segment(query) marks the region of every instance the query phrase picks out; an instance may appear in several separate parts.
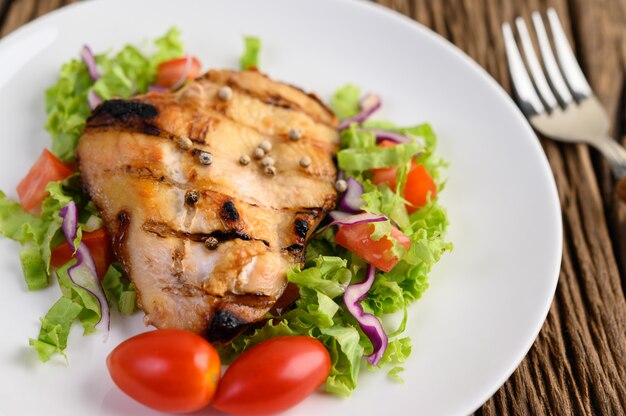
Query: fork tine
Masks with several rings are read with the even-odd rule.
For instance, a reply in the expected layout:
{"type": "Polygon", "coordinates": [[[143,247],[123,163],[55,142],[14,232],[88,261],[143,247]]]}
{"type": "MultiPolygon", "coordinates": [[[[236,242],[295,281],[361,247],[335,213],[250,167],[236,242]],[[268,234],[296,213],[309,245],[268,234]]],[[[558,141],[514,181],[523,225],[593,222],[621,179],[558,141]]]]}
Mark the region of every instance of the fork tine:
{"type": "Polygon", "coordinates": [[[574,97],[581,99],[592,95],[592,91],[582,71],[568,42],[567,38],[559,20],[558,16],[554,8],[550,8],[547,12],[548,19],[550,24],[556,50],[561,69],[573,93],[574,97]]]}
{"type": "Polygon", "coordinates": [[[561,101],[566,105],[572,102],[573,98],[568,88],[556,62],[543,22],[540,12],[533,12],[532,17],[533,23],[540,48],[540,52],[550,81],[561,101]]]}
{"type": "Polygon", "coordinates": [[[558,106],[558,103],[549,86],[535,52],[530,36],[523,18],[518,17],[515,21],[521,41],[523,49],[529,69],[540,96],[548,107],[551,110],[558,106]]]}
{"type": "Polygon", "coordinates": [[[510,25],[507,23],[503,23],[502,28],[505,45],[506,54],[513,83],[516,93],[520,101],[520,106],[522,110],[528,117],[545,112],[545,109],[529,77],[516,44],[510,25]]]}

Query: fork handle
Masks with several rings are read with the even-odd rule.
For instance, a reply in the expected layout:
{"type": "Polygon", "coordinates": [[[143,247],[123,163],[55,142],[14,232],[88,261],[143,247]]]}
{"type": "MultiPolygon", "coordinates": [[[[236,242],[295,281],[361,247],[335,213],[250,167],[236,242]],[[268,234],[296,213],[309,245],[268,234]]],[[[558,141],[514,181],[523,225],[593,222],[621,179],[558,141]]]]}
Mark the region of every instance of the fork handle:
{"type": "Polygon", "coordinates": [[[607,136],[599,140],[592,142],[595,146],[607,159],[614,175],[618,182],[616,186],[616,192],[617,196],[621,201],[626,202],[626,149],[616,141],[607,136]]]}

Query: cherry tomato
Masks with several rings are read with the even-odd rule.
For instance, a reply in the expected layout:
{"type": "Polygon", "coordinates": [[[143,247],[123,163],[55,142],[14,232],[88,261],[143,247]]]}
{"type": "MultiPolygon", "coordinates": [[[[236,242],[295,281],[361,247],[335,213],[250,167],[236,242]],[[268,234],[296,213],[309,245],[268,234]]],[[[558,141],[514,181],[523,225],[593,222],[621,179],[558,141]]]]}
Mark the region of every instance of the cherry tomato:
{"type": "Polygon", "coordinates": [[[207,406],[214,395],[220,376],[220,359],[214,347],[202,337],[192,332],[180,330],[157,330],[138,335],[123,342],[115,348],[107,358],[107,366],[112,379],[119,388],[132,398],[147,406],[161,411],[182,413],[197,411],[207,406]]]}
{"type": "Polygon", "coordinates": [[[411,204],[405,206],[410,214],[426,204],[428,195],[430,195],[431,199],[436,197],[437,193],[437,187],[435,182],[423,165],[420,164],[415,166],[409,171],[405,188],[404,195],[405,199],[411,204]]]}
{"type": "MultiPolygon", "coordinates": [[[[82,240],[88,248],[93,258],[98,276],[102,279],[106,273],[111,262],[112,254],[111,243],[109,235],[104,227],[92,232],[83,232],[82,236],[82,240]]],[[[52,250],[50,263],[53,267],[58,268],[65,264],[73,258],[74,249],[66,242],[64,242],[52,250]]]]}
{"type": "MultiPolygon", "coordinates": [[[[387,237],[383,237],[379,240],[373,240],[370,237],[374,230],[374,225],[370,223],[361,223],[363,224],[345,225],[341,225],[339,228],[335,238],[336,243],[354,253],[368,263],[383,271],[388,272],[393,269],[400,259],[392,255],[391,251],[393,244],[387,237]]],[[[411,244],[410,239],[398,229],[394,227],[391,233],[391,237],[394,238],[408,250],[411,244]]]]}
{"type": "Polygon", "coordinates": [[[72,170],[64,164],[48,150],[45,148],[39,158],[31,168],[27,174],[17,186],[17,191],[21,204],[25,211],[33,213],[38,211],[41,203],[47,195],[45,189],[49,182],[62,180],[68,177],[72,174],[72,170]]]}
{"type": "Polygon", "coordinates": [[[328,376],[331,366],[330,356],[322,343],[315,339],[304,336],[284,336],[270,339],[251,348],[239,356],[226,371],[216,393],[213,407],[223,412],[237,414],[271,414],[283,411],[297,404],[320,386],[328,376]]]}
{"type": "MultiPolygon", "coordinates": [[[[159,64],[158,68],[156,84],[163,87],[170,88],[174,86],[180,80],[184,73],[187,65],[187,57],[182,57],[163,62],[159,64]]],[[[190,80],[195,78],[200,74],[201,62],[195,57],[191,57],[190,65],[185,79],[190,80]]]]}

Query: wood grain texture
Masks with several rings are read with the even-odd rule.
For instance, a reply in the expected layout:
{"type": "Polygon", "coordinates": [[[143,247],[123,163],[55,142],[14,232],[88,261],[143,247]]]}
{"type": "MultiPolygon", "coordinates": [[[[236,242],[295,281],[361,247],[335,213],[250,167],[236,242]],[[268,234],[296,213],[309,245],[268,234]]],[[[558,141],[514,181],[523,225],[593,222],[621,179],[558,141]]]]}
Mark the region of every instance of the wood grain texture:
{"type": "Polygon", "coordinates": [[[10,1],[10,4],[0,32],[0,36],[5,36],[25,23],[31,20],[35,17],[36,0],[22,0],[18,1],[10,1]]]}
{"type": "MultiPolygon", "coordinates": [[[[585,146],[569,146],[555,143],[541,138],[541,142],[547,155],[557,183],[564,221],[564,254],[556,296],[547,319],[534,345],[523,362],[501,389],[477,411],[477,415],[626,415],[626,302],[624,296],[626,261],[626,205],[618,203],[614,194],[615,183],[604,160],[585,146]]],[[[615,121],[612,131],[621,137],[626,131],[626,114],[624,110],[626,66],[626,0],[377,0],[377,2],[415,19],[453,42],[479,63],[510,93],[511,89],[501,33],[501,23],[522,16],[528,19],[530,12],[553,7],[557,10],[592,87],[615,121]]],[[[9,33],[30,20],[69,2],[64,0],[0,0],[0,37],[9,33]]]]}
{"type": "Polygon", "coordinates": [[[0,37],[5,36],[29,21],[65,5],[72,3],[78,0],[0,0],[0,37]],[[6,10],[4,16],[2,15],[3,5],[6,10]]]}

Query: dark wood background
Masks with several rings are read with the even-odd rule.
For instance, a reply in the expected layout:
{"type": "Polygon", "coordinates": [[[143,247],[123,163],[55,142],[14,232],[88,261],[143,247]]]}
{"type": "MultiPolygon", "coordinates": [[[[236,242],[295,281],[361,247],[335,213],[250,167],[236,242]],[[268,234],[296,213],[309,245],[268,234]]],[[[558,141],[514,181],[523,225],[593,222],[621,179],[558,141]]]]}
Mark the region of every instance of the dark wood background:
{"type": "MultiPolygon", "coordinates": [[[[619,204],[614,196],[614,182],[606,164],[597,153],[584,146],[555,144],[542,138],[542,143],[555,176],[559,192],[564,225],[564,254],[557,292],[548,317],[538,338],[523,362],[502,388],[477,411],[477,415],[626,415],[626,302],[623,288],[626,265],[626,205],[619,204]]],[[[453,42],[486,69],[507,91],[511,91],[501,34],[501,23],[522,16],[528,19],[532,11],[554,7],[558,12],[591,85],[613,120],[613,134],[623,143],[626,138],[626,114],[624,106],[626,99],[626,0],[375,0],[381,4],[413,18],[453,42]]],[[[0,38],[31,20],[73,1],[59,0],[0,0],[0,38]]]]}

